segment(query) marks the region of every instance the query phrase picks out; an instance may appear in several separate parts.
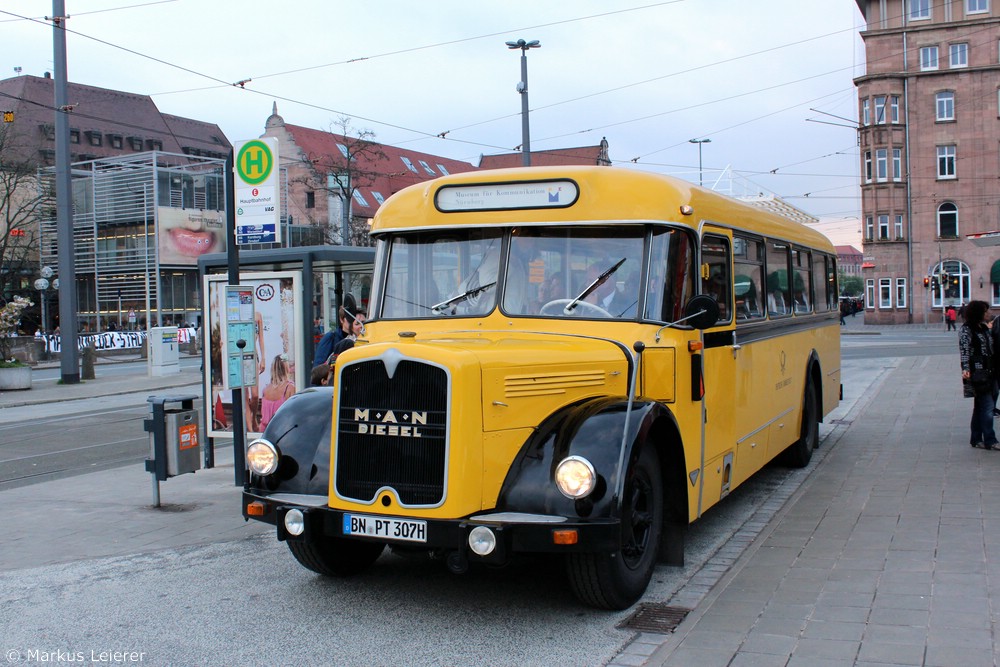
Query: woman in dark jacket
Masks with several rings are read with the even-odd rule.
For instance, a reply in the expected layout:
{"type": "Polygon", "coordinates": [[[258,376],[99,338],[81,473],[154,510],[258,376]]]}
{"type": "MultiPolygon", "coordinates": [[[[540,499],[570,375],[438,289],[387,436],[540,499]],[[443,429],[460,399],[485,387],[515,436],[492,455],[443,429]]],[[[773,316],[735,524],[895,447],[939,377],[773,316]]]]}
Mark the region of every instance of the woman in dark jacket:
{"type": "Polygon", "coordinates": [[[993,364],[993,349],[991,332],[985,323],[985,317],[989,307],[986,302],[975,300],[968,303],[964,310],[964,323],[959,334],[960,355],[963,383],[964,396],[974,398],[974,407],[970,426],[971,430],[970,443],[973,447],[981,446],[985,449],[999,449],[993,423],[993,412],[995,405],[992,383],[978,387],[973,386],[971,379],[975,371],[986,371],[992,378],[993,364]]]}

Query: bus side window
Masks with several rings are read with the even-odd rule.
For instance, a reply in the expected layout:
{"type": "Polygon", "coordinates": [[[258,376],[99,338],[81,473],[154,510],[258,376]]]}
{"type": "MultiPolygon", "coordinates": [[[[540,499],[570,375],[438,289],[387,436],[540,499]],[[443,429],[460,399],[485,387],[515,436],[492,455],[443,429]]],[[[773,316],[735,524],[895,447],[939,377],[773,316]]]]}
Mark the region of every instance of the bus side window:
{"type": "Polygon", "coordinates": [[[734,283],[734,289],[736,301],[736,315],[739,320],[745,320],[759,318],[763,315],[760,306],[757,284],[760,282],[759,278],[760,272],[759,267],[741,265],[737,265],[737,271],[734,283]]]}
{"type": "Polygon", "coordinates": [[[731,321],[730,309],[732,280],[730,270],[730,248],[728,240],[722,237],[706,236],[702,242],[702,260],[707,266],[703,269],[702,292],[711,296],[718,302],[720,312],[718,322],[722,323],[731,321]]]}

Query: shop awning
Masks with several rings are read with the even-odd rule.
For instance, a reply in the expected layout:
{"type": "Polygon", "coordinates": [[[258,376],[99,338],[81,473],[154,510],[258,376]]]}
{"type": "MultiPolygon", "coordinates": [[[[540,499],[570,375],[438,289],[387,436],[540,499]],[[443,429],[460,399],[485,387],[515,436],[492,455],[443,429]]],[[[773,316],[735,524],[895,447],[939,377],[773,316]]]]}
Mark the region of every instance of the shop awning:
{"type": "Polygon", "coordinates": [[[988,247],[1000,245],[1000,231],[988,231],[990,232],[976,233],[966,235],[966,238],[978,247],[988,247]]]}

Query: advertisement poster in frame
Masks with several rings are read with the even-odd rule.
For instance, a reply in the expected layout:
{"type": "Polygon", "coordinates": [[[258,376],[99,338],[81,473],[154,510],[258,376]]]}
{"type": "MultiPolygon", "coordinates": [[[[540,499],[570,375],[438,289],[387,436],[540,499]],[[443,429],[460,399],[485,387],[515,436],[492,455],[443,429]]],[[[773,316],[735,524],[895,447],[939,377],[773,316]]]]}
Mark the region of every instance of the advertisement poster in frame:
{"type": "MultiPolygon", "coordinates": [[[[276,410],[294,392],[307,386],[309,362],[301,363],[304,352],[300,332],[302,309],[297,297],[301,289],[301,276],[295,272],[256,272],[240,274],[240,284],[253,289],[255,322],[253,330],[258,378],[256,385],[242,389],[244,419],[247,433],[252,437],[261,433],[276,410]]],[[[226,337],[225,319],[227,275],[206,275],[203,284],[205,311],[203,317],[207,334],[203,353],[205,373],[205,390],[208,437],[231,437],[233,430],[233,391],[225,388],[225,358],[229,343],[226,337]]]]}

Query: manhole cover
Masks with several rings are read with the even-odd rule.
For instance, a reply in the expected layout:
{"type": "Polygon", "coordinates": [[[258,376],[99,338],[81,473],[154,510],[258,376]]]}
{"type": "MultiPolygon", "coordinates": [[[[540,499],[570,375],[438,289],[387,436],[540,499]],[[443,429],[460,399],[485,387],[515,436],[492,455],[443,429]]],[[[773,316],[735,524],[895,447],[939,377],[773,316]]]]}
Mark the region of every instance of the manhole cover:
{"type": "Polygon", "coordinates": [[[691,610],[686,608],[675,607],[660,603],[641,603],[635,613],[619,625],[618,629],[627,629],[664,634],[672,633],[684,619],[691,610]]]}

